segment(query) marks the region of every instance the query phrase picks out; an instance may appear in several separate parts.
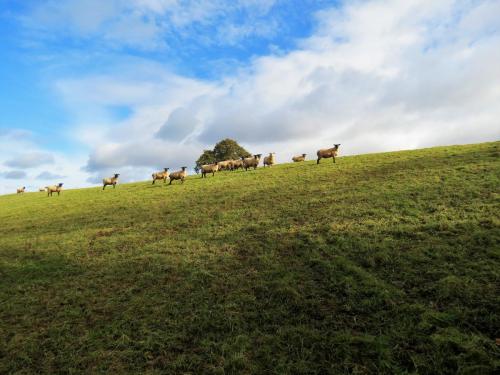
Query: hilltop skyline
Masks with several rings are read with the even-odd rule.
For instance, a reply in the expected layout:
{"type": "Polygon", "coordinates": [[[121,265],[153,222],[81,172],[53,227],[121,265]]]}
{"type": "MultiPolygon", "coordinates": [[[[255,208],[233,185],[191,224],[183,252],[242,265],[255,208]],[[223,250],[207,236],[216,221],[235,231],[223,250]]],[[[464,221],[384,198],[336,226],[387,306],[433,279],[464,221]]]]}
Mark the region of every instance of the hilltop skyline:
{"type": "Polygon", "coordinates": [[[227,1],[124,0],[22,1],[0,0],[0,40],[3,49],[0,64],[0,194],[15,192],[15,187],[26,186],[31,190],[61,180],[67,188],[89,186],[116,172],[126,181],[147,179],[153,170],[166,166],[175,169],[183,165],[193,166],[200,153],[225,137],[233,138],[251,152],[276,152],[278,162],[288,161],[293,154],[314,153],[316,149],[342,143],[342,155],[498,140],[500,136],[500,11],[500,1],[374,1],[368,2],[251,0],[227,1]]]}

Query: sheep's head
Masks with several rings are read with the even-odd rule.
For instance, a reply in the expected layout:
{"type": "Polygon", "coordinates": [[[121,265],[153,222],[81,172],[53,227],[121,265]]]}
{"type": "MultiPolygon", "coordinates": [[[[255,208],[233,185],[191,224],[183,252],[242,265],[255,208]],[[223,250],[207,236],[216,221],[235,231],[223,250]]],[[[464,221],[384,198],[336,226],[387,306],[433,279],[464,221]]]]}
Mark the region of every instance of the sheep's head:
{"type": "Polygon", "coordinates": [[[164,166],[164,171],[167,172],[169,168],[165,167],[164,166]]]}
{"type": "Polygon", "coordinates": [[[58,186],[58,187],[62,187],[63,185],[63,183],[59,183],[58,186]]]}
{"type": "Polygon", "coordinates": [[[188,168],[185,166],[181,167],[182,169],[182,171],[184,171],[188,168]]]}
{"type": "Polygon", "coordinates": [[[116,174],[115,173],[114,178],[118,178],[120,174],[116,174]]]}
{"type": "Polygon", "coordinates": [[[305,158],[307,154],[302,154],[302,158],[303,156],[305,158]]]}
{"type": "Polygon", "coordinates": [[[335,147],[334,148],[338,149],[340,145],[341,144],[334,144],[335,147]]]}

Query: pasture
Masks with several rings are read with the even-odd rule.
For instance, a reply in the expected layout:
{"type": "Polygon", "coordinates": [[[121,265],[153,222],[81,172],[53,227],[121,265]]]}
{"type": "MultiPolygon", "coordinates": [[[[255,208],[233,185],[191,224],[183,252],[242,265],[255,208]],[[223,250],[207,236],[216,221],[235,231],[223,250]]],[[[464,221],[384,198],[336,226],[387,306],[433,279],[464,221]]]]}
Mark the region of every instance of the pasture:
{"type": "Polygon", "coordinates": [[[284,164],[258,170],[215,173],[215,177],[189,176],[182,185],[177,181],[170,185],[148,181],[117,185],[116,189],[94,188],[67,190],[49,199],[44,192],[0,196],[0,373],[283,374],[494,374],[500,368],[500,347],[494,343],[500,336],[500,232],[499,228],[500,142],[343,157],[334,164],[329,160],[284,164]]]}

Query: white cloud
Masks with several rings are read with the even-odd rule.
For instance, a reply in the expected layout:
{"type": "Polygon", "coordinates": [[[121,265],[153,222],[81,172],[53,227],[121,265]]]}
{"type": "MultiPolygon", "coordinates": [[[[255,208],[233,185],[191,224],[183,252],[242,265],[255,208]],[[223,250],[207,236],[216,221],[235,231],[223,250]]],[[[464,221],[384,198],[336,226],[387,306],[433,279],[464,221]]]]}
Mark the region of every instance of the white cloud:
{"type": "MultiPolygon", "coordinates": [[[[114,168],[129,167],[163,166],[164,161],[173,160],[177,164],[191,165],[203,148],[224,137],[233,137],[251,149],[259,152],[280,151],[286,161],[293,153],[307,152],[312,155],[316,148],[340,141],[344,152],[351,153],[420,147],[449,143],[466,143],[497,139],[500,135],[500,92],[500,38],[495,17],[487,17],[485,22],[477,22],[487,12],[500,14],[495,2],[373,1],[352,3],[318,14],[319,27],[314,35],[300,42],[301,49],[284,55],[256,58],[248,68],[237,75],[212,83],[183,80],[171,90],[155,88],[157,101],[153,104],[137,100],[137,114],[120,126],[109,131],[108,139],[120,137],[122,141],[96,147],[89,160],[88,169],[97,170],[111,163],[114,168]],[[147,113],[148,125],[138,120],[143,117],[139,113],[147,113]],[[160,101],[164,102],[164,111],[154,111],[160,101]],[[203,88],[202,92],[192,92],[196,84],[203,88]]],[[[143,82],[134,89],[139,94],[149,83],[143,82]]]]}
{"type": "MultiPolygon", "coordinates": [[[[92,148],[84,171],[91,173],[90,182],[97,182],[104,176],[119,172],[124,181],[148,178],[153,168],[191,166],[202,151],[224,137],[233,137],[253,152],[277,152],[278,161],[287,161],[293,155],[305,152],[314,157],[316,149],[340,142],[344,154],[423,147],[442,144],[469,143],[500,139],[500,35],[499,31],[500,7],[498,1],[392,1],[350,2],[317,14],[318,27],[311,37],[299,41],[299,48],[289,53],[255,58],[245,69],[217,81],[204,81],[173,75],[166,66],[145,61],[122,62],[114,73],[59,79],[56,86],[78,125],[75,137],[92,148]],[[107,115],[112,106],[129,106],[133,114],[125,120],[117,120],[107,115]]],[[[182,25],[191,22],[202,22],[218,3],[201,2],[200,14],[187,15],[177,1],[138,0],[137,4],[151,12],[164,13],[180,7],[172,22],[182,25]]],[[[262,7],[262,12],[267,12],[266,2],[245,2],[262,7]]],[[[74,172],[65,169],[61,173],[69,176],[74,172]]]]}

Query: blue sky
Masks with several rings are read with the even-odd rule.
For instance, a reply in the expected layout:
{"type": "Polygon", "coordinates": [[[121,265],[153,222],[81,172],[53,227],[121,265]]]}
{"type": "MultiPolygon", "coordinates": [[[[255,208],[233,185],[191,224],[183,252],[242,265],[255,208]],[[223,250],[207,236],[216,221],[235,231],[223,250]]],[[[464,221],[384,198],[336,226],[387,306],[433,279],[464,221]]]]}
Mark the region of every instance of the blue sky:
{"type": "Polygon", "coordinates": [[[344,154],[495,140],[499,137],[500,67],[499,0],[454,1],[380,0],[351,2],[312,0],[183,0],[0,0],[0,193],[7,193],[22,185],[32,190],[60,179],[69,187],[88,186],[113,173],[120,172],[125,181],[147,178],[154,169],[168,165],[173,169],[183,165],[193,165],[200,151],[223,137],[234,137],[253,152],[277,152],[279,161],[335,143],[342,143],[344,154]]]}

